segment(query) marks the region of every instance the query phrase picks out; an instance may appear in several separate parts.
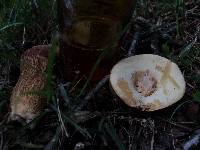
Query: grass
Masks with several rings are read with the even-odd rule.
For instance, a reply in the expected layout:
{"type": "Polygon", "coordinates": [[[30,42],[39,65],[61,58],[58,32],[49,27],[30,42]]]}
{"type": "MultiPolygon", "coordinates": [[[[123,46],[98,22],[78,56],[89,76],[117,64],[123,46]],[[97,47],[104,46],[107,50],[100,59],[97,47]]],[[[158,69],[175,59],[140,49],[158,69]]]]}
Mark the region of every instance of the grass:
{"type": "Polygon", "coordinates": [[[46,73],[46,83],[47,81],[46,89],[48,101],[49,102],[51,101],[52,97],[54,94],[54,87],[53,89],[54,84],[53,75],[53,71],[55,64],[56,55],[56,51],[58,48],[58,38],[56,37],[54,38],[53,38],[51,46],[48,57],[48,63],[46,73]]]}
{"type": "MultiPolygon", "coordinates": [[[[149,142],[155,146],[166,146],[167,138],[159,142],[163,135],[171,138],[171,131],[175,129],[181,132],[186,132],[169,125],[156,118],[159,116],[164,120],[169,120],[173,118],[173,121],[178,123],[181,117],[184,117],[183,121],[188,122],[192,120],[185,117],[185,110],[191,102],[199,106],[200,93],[200,74],[199,70],[200,60],[199,32],[195,27],[197,21],[190,21],[183,22],[184,12],[192,6],[184,5],[182,0],[155,1],[151,0],[144,1],[138,0],[136,11],[136,17],[140,16],[145,18],[157,28],[156,24],[160,16],[162,24],[167,24],[175,21],[175,31],[167,36],[171,37],[167,39],[160,39],[161,54],[171,59],[179,65],[184,73],[187,83],[187,92],[181,102],[160,112],[150,113],[145,113],[130,109],[123,105],[119,106],[109,89],[109,85],[105,85],[99,92],[92,103],[92,109],[86,110],[94,115],[93,111],[97,111],[100,115],[86,121],[77,122],[76,117],[76,112],[73,111],[73,103],[70,101],[75,101],[76,97],[83,95],[89,91],[87,87],[94,72],[106,52],[112,45],[106,48],[93,67],[87,80],[82,89],[78,89],[80,93],[74,97],[68,93],[69,88],[67,88],[62,84],[58,85],[54,82],[53,69],[55,61],[55,51],[58,45],[57,39],[52,38],[57,29],[56,14],[56,0],[35,1],[17,0],[1,0],[0,5],[0,88],[2,80],[5,83],[0,90],[0,135],[4,137],[0,139],[3,143],[0,148],[33,149],[57,149],[65,147],[72,150],[79,143],[89,147],[100,149],[112,148],[123,150],[128,148],[141,147],[145,145],[150,147],[149,142]],[[6,124],[5,121],[8,111],[9,99],[12,88],[18,79],[11,73],[13,67],[19,70],[19,62],[21,53],[26,49],[34,45],[43,44],[52,43],[52,47],[50,51],[48,67],[46,74],[47,76],[47,96],[49,100],[49,106],[47,111],[35,120],[38,125],[33,129],[16,124],[6,124]],[[155,122],[154,129],[148,124],[149,120],[155,122]],[[195,26],[191,32],[188,22],[195,26]],[[183,45],[178,43],[179,38],[183,41],[183,45]],[[2,75],[3,68],[8,70],[2,75]],[[155,135],[155,143],[151,140],[155,135]],[[156,131],[153,136],[152,130],[156,131]],[[162,136],[158,133],[162,132],[162,136]]],[[[178,139],[174,139],[179,141],[175,144],[178,148],[183,141],[178,139]]],[[[85,115],[78,116],[81,121],[88,117],[85,115]]],[[[199,125],[200,121],[197,119],[192,122],[199,125]]],[[[78,97],[80,101],[76,103],[81,103],[82,97],[78,97]]],[[[148,45],[148,37],[147,41],[144,46],[148,45]]],[[[79,113],[84,114],[84,112],[79,113]]]]}
{"type": "Polygon", "coordinates": [[[180,20],[179,22],[180,16],[182,16],[184,11],[183,12],[184,6],[184,1],[182,0],[176,0],[176,27],[177,25],[176,29],[177,35],[179,38],[181,33],[180,28],[180,20]]]}
{"type": "Polygon", "coordinates": [[[51,32],[56,29],[55,22],[55,2],[54,0],[46,1],[34,1],[38,3],[37,4],[33,1],[19,0],[2,0],[0,6],[0,40],[2,44],[0,45],[0,49],[16,49],[22,47],[24,42],[30,43],[29,42],[37,44],[45,42],[47,43],[49,38],[51,37],[51,32]],[[20,45],[16,47],[16,43],[20,45]],[[44,30],[48,29],[48,31],[47,32],[44,30]],[[34,35],[33,33],[34,30],[34,35]]]}
{"type": "Polygon", "coordinates": [[[114,127],[111,122],[107,122],[109,123],[105,123],[104,127],[105,127],[106,132],[108,132],[108,133],[117,146],[119,150],[125,150],[126,149],[122,142],[119,138],[116,132],[114,127]]]}

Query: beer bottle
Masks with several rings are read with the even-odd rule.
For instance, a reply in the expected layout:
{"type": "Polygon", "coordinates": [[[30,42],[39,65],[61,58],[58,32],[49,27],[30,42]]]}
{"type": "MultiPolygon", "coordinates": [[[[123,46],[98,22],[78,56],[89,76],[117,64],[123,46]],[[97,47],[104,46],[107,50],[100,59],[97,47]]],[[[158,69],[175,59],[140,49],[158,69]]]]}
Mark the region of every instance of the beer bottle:
{"type": "MultiPolygon", "coordinates": [[[[129,21],[132,15],[134,8],[136,0],[58,0],[58,13],[60,45],[61,56],[63,67],[64,76],[65,80],[71,80],[78,76],[80,77],[84,75],[88,76],[94,64],[98,59],[99,55],[103,52],[103,50],[123,29],[129,21]]],[[[108,55],[104,57],[97,69],[96,70],[92,79],[94,82],[100,79],[105,75],[108,74],[110,70],[113,65],[118,59],[119,54],[116,52],[116,48],[113,48],[108,51],[108,55]]]]}

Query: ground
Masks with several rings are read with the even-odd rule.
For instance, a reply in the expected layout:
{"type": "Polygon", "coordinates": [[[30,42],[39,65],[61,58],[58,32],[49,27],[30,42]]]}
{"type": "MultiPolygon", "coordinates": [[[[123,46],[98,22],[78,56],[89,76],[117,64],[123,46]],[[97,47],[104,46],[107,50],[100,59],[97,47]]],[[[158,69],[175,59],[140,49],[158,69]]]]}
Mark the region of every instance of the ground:
{"type": "Polygon", "coordinates": [[[143,112],[137,109],[130,108],[124,104],[115,96],[110,88],[107,76],[100,81],[100,83],[93,87],[87,86],[81,96],[77,99],[77,94],[81,89],[71,84],[55,81],[53,94],[52,94],[48,105],[44,112],[36,119],[28,125],[17,122],[9,122],[8,118],[10,110],[9,101],[12,90],[18,80],[19,74],[19,70],[20,56],[26,49],[39,44],[50,44],[55,34],[58,29],[56,15],[56,2],[53,0],[48,1],[2,0],[0,3],[0,113],[0,149],[72,149],[76,150],[87,149],[118,149],[122,150],[127,149],[163,150],[174,149],[199,149],[200,129],[200,112],[199,108],[200,98],[200,1],[196,0],[175,0],[162,1],[150,0],[145,1],[138,0],[135,12],[132,20],[131,25],[120,39],[119,46],[121,49],[121,55],[124,57],[142,53],[154,53],[170,59],[178,64],[184,74],[186,82],[186,91],[184,97],[177,103],[167,108],[153,112],[143,112]]]}

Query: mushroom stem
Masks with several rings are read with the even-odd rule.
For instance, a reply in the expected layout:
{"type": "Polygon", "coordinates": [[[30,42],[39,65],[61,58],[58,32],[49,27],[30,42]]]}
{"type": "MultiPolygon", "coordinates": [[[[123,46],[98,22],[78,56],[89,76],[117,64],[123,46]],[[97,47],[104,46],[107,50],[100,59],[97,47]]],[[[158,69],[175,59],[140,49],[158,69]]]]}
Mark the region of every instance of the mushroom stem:
{"type": "Polygon", "coordinates": [[[47,102],[46,95],[45,97],[44,89],[46,82],[45,70],[47,69],[48,59],[48,54],[50,47],[49,45],[38,45],[38,46],[31,47],[33,48],[27,50],[23,53],[21,57],[20,70],[20,76],[18,81],[12,92],[12,94],[10,100],[10,104],[11,110],[10,119],[12,120],[16,120],[16,116],[22,117],[22,118],[26,120],[26,122],[29,122],[39,115],[43,110],[47,102]]]}

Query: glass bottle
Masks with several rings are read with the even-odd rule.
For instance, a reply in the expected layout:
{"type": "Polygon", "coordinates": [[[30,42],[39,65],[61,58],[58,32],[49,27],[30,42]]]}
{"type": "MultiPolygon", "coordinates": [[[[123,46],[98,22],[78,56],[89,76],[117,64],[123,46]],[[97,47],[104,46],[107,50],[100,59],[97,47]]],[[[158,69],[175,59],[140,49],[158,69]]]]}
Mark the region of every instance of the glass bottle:
{"type": "MultiPolygon", "coordinates": [[[[132,15],[134,8],[136,0],[58,0],[58,14],[60,42],[60,48],[63,66],[63,71],[65,80],[70,80],[78,75],[81,76],[85,75],[88,76],[94,64],[105,47],[119,34],[129,21],[132,15]]],[[[113,65],[118,59],[119,54],[116,52],[117,48],[113,48],[109,50],[109,51],[107,56],[102,60],[93,77],[94,81],[98,80],[104,76],[104,75],[109,74],[110,69],[113,65]]]]}

